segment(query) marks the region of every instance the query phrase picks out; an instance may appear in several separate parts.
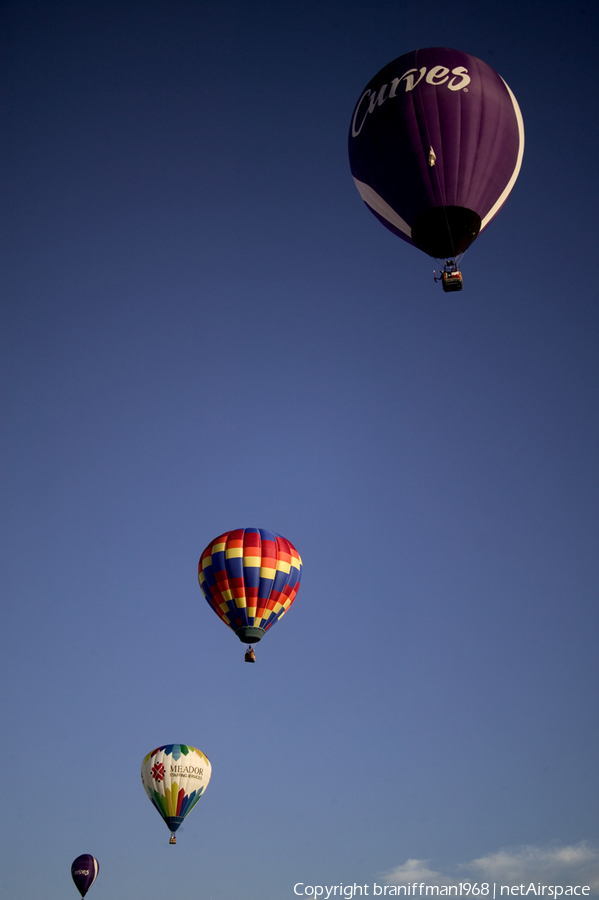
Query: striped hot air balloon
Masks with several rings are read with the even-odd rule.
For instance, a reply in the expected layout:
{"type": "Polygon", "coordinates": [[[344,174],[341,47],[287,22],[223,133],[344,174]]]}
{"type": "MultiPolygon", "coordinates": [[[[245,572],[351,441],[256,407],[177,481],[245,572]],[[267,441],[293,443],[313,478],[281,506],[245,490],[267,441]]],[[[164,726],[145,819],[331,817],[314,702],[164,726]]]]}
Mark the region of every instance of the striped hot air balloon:
{"type": "Polygon", "coordinates": [[[99,863],[91,854],[84,854],[77,857],[73,862],[71,866],[71,872],[72,878],[82,898],[84,897],[97,878],[99,870],[99,863]]]}
{"type": "MultiPolygon", "coordinates": [[[[225,624],[235,632],[242,642],[249,644],[257,642],[287,611],[293,602],[299,589],[302,573],[302,561],[295,547],[286,539],[265,529],[247,528],[224,533],[211,542],[202,553],[199,563],[199,583],[208,603],[225,624]]],[[[254,662],[253,651],[247,651],[246,661],[254,662]]]]}
{"type": "Polygon", "coordinates": [[[185,818],[200,799],[211,778],[211,764],[202,751],[184,744],[172,744],[158,747],[144,758],[141,769],[141,777],[145,791],[171,831],[170,844],[176,844],[175,833],[185,818]]]}
{"type": "Polygon", "coordinates": [[[433,257],[441,259],[455,258],[464,252],[500,211],[513,187],[521,167],[524,147],[524,124],[516,98],[502,77],[483,61],[465,52],[444,48],[419,49],[393,60],[374,76],[359,97],[352,116],[348,139],[351,171],[357,188],[367,207],[392,233],[433,257]]]}

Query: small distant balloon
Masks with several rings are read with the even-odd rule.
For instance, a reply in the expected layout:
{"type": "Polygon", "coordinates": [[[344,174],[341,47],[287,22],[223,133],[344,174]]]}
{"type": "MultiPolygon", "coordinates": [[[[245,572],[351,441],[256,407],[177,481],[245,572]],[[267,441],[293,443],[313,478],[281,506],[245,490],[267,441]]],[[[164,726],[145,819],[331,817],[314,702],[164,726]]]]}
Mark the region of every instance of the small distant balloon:
{"type": "Polygon", "coordinates": [[[148,796],[171,832],[169,843],[176,844],[175,832],[200,799],[211,778],[211,765],[208,759],[200,750],[184,744],[172,744],[158,747],[144,758],[141,769],[141,775],[143,786],[148,796]]]}
{"type": "Polygon", "coordinates": [[[72,864],[71,869],[71,874],[74,882],[82,898],[83,898],[96,880],[99,870],[99,863],[91,854],[84,854],[77,857],[72,864]]]}
{"type": "MultiPolygon", "coordinates": [[[[199,583],[208,603],[221,620],[246,644],[256,643],[287,611],[294,601],[300,586],[302,571],[302,561],[295,547],[284,537],[264,529],[248,528],[226,532],[212,541],[202,553],[198,569],[199,583]]],[[[253,650],[246,653],[246,661],[253,662],[253,650]]]]}

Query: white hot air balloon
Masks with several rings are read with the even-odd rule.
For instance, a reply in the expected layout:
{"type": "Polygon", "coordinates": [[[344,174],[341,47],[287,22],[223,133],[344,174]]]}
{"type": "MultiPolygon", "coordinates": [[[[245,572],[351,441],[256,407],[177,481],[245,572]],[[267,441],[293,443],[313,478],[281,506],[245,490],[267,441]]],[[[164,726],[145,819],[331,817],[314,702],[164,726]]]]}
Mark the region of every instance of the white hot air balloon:
{"type": "Polygon", "coordinates": [[[203,794],[211,778],[211,765],[208,759],[200,750],[184,744],[172,744],[158,747],[144,758],[141,769],[141,777],[145,791],[171,831],[170,844],[176,844],[175,832],[203,794]]]}

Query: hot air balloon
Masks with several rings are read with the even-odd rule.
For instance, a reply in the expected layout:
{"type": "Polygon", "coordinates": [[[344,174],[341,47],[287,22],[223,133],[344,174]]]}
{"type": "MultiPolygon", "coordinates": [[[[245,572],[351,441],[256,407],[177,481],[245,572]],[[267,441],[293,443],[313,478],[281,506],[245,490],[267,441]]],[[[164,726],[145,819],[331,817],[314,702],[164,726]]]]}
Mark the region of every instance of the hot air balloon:
{"type": "Polygon", "coordinates": [[[245,656],[246,662],[255,662],[255,655],[251,644],[258,642],[277,620],[283,616],[294,601],[300,585],[302,570],[302,561],[297,551],[289,541],[277,534],[261,529],[250,528],[231,531],[219,536],[206,547],[199,560],[199,583],[208,603],[225,624],[234,631],[242,642],[251,645],[245,656]]]}
{"type": "Polygon", "coordinates": [[[362,199],[380,222],[397,236],[435,258],[445,260],[440,279],[445,291],[461,290],[463,281],[457,265],[461,256],[503,207],[520,171],[524,147],[524,123],[515,96],[500,75],[477,57],[445,47],[415,50],[389,63],[369,82],[354,108],[349,133],[349,152],[351,171],[362,199]]]}
{"type": "Polygon", "coordinates": [[[82,898],[83,898],[96,879],[99,871],[99,863],[91,854],[84,854],[77,857],[72,864],[71,869],[71,874],[74,882],[82,898]]]}
{"type": "Polygon", "coordinates": [[[171,831],[170,844],[176,844],[175,832],[203,794],[211,778],[211,764],[205,755],[199,750],[190,746],[181,744],[159,746],[144,758],[141,769],[141,777],[145,791],[171,831]]]}

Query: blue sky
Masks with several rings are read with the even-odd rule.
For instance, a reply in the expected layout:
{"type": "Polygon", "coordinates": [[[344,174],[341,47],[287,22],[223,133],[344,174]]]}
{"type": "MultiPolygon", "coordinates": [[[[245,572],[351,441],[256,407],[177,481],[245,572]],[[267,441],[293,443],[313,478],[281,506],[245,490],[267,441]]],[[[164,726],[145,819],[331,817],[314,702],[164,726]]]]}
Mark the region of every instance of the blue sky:
{"type": "Polygon", "coordinates": [[[90,898],[291,898],[296,884],[545,880],[599,886],[597,599],[598,290],[595,268],[598,126],[597,12],[590,3],[229,2],[41,2],[0,5],[3,460],[3,754],[2,893],[9,898],[76,896],[69,863],[89,851],[101,864],[90,898]],[[427,45],[457,47],[494,65],[518,97],[527,131],[523,169],[506,207],[463,259],[464,292],[445,296],[432,280],[433,261],[389,234],[362,205],[349,173],[346,144],[352,107],[369,78],[394,57],[427,45]],[[197,585],[197,557],[217,533],[251,525],[288,536],[304,558],[304,580],[295,605],[258,646],[256,666],[243,664],[243,647],[209,609],[197,585]],[[200,747],[214,769],[206,795],[181,828],[176,849],[140,785],[141,758],[159,744],[181,741],[200,747]]]}

